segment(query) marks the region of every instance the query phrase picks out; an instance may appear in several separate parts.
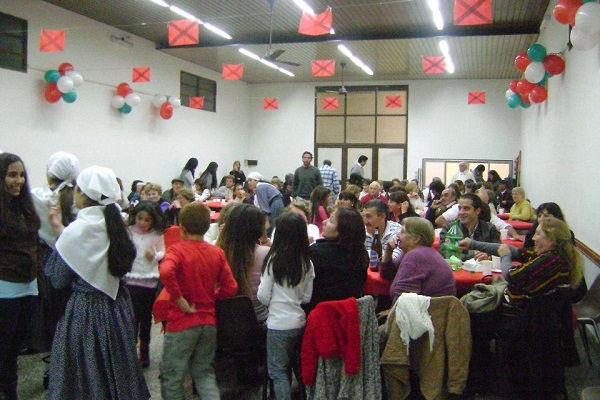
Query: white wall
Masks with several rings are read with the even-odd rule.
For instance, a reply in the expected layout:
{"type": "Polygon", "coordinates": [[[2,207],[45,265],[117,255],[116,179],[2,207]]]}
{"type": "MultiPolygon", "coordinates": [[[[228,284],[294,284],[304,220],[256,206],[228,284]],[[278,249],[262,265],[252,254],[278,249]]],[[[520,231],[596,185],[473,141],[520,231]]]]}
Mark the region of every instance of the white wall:
{"type": "Polygon", "coordinates": [[[82,168],[95,164],[112,167],[127,187],[134,179],[151,180],[168,188],[173,177],[178,175],[188,158],[197,157],[200,161],[198,176],[211,160],[221,164],[220,174],[229,172],[234,159],[243,159],[248,137],[246,133],[250,122],[247,84],[240,82],[221,81],[219,74],[156,51],[153,44],[138,37],[132,37],[135,46],[131,48],[122,47],[110,41],[110,35],[124,35],[120,31],[41,1],[16,1],[1,0],[0,11],[28,20],[29,39],[28,48],[28,73],[23,73],[0,69],[0,120],[2,124],[0,146],[4,151],[16,153],[23,158],[29,171],[33,187],[45,182],[45,163],[49,155],[59,150],[70,151],[79,157],[82,168]],[[179,96],[179,75],[182,70],[218,81],[217,114],[183,107],[176,109],[172,118],[168,121],[162,120],[150,102],[155,93],[179,96]],[[67,60],[83,75],[84,83],[78,90],[78,98],[74,104],[63,103],[49,104],[43,98],[45,83],[43,77],[46,70],[55,69],[67,60]],[[110,106],[110,100],[116,93],[116,85],[127,81],[143,100],[130,114],[124,116],[110,106]],[[53,53],[38,52],[40,29],[67,29],[66,51],[53,53]],[[131,69],[136,66],[151,66],[151,81],[147,83],[131,83],[131,69]]]}
{"type": "MultiPolygon", "coordinates": [[[[600,241],[598,216],[598,201],[600,194],[597,175],[598,157],[600,153],[600,113],[598,107],[600,103],[600,48],[596,47],[590,51],[584,52],[573,49],[565,54],[566,68],[564,73],[549,80],[547,103],[522,111],[523,161],[522,183],[534,205],[544,202],[555,202],[561,206],[568,222],[577,237],[596,252],[600,254],[600,241]]],[[[548,48],[549,52],[559,52],[565,50],[568,37],[568,28],[552,21],[546,30],[541,33],[539,42],[548,48]]],[[[586,279],[590,284],[592,276],[598,275],[598,269],[589,262],[586,266],[586,279]]]]}
{"type": "MultiPolygon", "coordinates": [[[[409,86],[408,114],[408,162],[407,177],[412,178],[416,170],[421,167],[423,158],[481,158],[514,160],[520,148],[520,112],[507,107],[504,96],[510,80],[474,80],[428,81],[415,81],[379,82],[373,84],[405,84],[409,86]],[[469,91],[486,91],[486,105],[467,105],[467,96],[469,91]]],[[[277,175],[281,177],[287,172],[291,172],[301,164],[301,155],[304,150],[314,151],[314,111],[315,83],[251,85],[252,111],[251,137],[253,142],[263,147],[251,145],[249,158],[258,158],[259,164],[257,169],[266,176],[277,175]],[[279,111],[263,111],[262,106],[262,97],[277,97],[279,101],[279,111]]],[[[340,82],[328,82],[317,86],[336,85],[340,82]]],[[[350,81],[346,86],[354,85],[350,81]]]]}

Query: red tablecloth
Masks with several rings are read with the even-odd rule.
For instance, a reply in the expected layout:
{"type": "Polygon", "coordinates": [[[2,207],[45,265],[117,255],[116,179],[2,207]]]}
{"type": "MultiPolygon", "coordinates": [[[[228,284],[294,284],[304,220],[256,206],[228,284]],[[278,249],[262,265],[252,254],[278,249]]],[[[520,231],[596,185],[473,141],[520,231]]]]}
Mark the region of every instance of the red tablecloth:
{"type": "Polygon", "coordinates": [[[210,216],[211,222],[216,222],[220,215],[220,213],[215,211],[211,211],[210,216]]]}
{"type": "MultiPolygon", "coordinates": [[[[381,277],[379,272],[375,272],[369,269],[366,282],[363,288],[364,294],[379,295],[389,295],[392,281],[385,280],[381,277]]],[[[457,296],[460,297],[470,290],[477,283],[482,282],[483,274],[480,272],[470,272],[462,269],[458,271],[454,271],[454,275],[456,280],[457,296]]],[[[499,273],[494,273],[494,275],[502,275],[499,273]]]]}
{"type": "Polygon", "coordinates": [[[507,220],[506,222],[513,227],[516,231],[523,230],[529,230],[532,228],[533,224],[532,222],[528,222],[515,220],[507,220]]]}
{"type": "Polygon", "coordinates": [[[216,211],[220,211],[226,204],[227,203],[216,201],[210,201],[203,203],[212,210],[216,211]]]}
{"type": "Polygon", "coordinates": [[[497,217],[504,220],[508,220],[510,216],[510,214],[508,213],[500,213],[502,214],[497,214],[497,217]]]}

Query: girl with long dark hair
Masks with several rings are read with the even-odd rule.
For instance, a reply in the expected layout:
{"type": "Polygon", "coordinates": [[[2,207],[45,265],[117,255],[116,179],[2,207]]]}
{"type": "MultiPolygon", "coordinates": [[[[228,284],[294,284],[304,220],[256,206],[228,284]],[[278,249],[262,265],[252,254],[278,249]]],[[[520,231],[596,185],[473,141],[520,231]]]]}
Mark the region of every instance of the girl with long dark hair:
{"type": "Polygon", "coordinates": [[[310,246],[310,258],[313,263],[316,275],[313,286],[313,293],[311,301],[305,308],[308,314],[319,302],[331,300],[342,300],[352,296],[358,298],[362,296],[362,289],[367,277],[368,255],[364,245],[366,236],[364,223],[362,217],[356,210],[349,208],[337,208],[324,223],[323,232],[323,239],[319,239],[316,243],[310,246]]]}
{"type": "Polygon", "coordinates": [[[299,346],[303,329],[306,323],[306,315],[300,305],[309,301],[312,295],[313,281],[315,275],[309,256],[309,246],[305,222],[300,215],[293,213],[285,213],[277,219],[277,230],[274,241],[263,264],[263,270],[257,295],[260,302],[268,307],[267,330],[267,348],[268,370],[269,376],[273,379],[276,398],[281,399],[291,399],[291,385],[288,374],[294,350],[299,346]]]}
{"type": "Polygon", "coordinates": [[[216,173],[219,165],[215,162],[210,162],[205,171],[201,174],[200,178],[205,180],[206,184],[206,188],[208,188],[211,192],[218,187],[218,182],[216,173]]]}
{"type": "Polygon", "coordinates": [[[195,158],[190,158],[186,163],[181,172],[180,177],[183,181],[184,187],[191,189],[193,189],[195,169],[198,167],[198,160],[195,158]]]}
{"type": "Polygon", "coordinates": [[[59,214],[50,214],[51,222],[55,230],[60,236],[56,243],[56,250],[50,257],[46,266],[46,273],[55,287],[62,288],[70,286],[73,292],[69,300],[64,314],[58,324],[53,342],[50,375],[49,399],[79,399],[93,393],[94,397],[116,399],[146,399],[150,397],[136,353],[130,295],[120,279],[130,271],[137,252],[128,235],[116,202],[121,196],[114,172],[110,169],[94,166],[86,169],[78,177],[74,194],[76,207],[80,209],[76,219],[67,227],[63,227],[59,214]]]}
{"type": "Polygon", "coordinates": [[[35,211],[29,187],[27,174],[22,160],[16,155],[9,153],[0,153],[0,160],[0,238],[0,398],[13,400],[17,398],[17,362],[18,354],[36,305],[38,292],[37,279],[40,263],[38,252],[38,230],[40,226],[40,220],[35,211]]]}

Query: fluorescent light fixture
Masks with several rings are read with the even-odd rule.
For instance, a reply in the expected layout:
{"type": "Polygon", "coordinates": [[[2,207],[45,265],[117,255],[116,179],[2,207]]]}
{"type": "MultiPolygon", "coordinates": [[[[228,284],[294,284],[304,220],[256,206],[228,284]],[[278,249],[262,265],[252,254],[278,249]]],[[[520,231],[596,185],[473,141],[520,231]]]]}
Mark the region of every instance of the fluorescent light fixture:
{"type": "Polygon", "coordinates": [[[335,29],[332,27],[329,33],[329,34],[334,35],[335,33],[335,29]]]}
{"type": "Polygon", "coordinates": [[[455,71],[455,67],[451,59],[449,57],[446,61],[446,71],[451,74],[453,74],[455,71]]]}
{"type": "Polygon", "coordinates": [[[269,61],[264,59],[260,59],[259,62],[263,63],[263,64],[268,66],[274,69],[279,70],[279,67],[275,64],[269,61]]]}
{"type": "Polygon", "coordinates": [[[162,0],[149,0],[152,2],[160,6],[165,7],[169,7],[169,5],[165,2],[162,0]]]}
{"type": "Polygon", "coordinates": [[[437,0],[427,0],[428,5],[429,7],[432,11],[439,10],[439,1],[437,0]]]}
{"type": "Polygon", "coordinates": [[[305,1],[301,0],[293,0],[295,4],[305,12],[311,14],[315,14],[313,10],[305,1]]]}
{"type": "Polygon", "coordinates": [[[363,71],[369,75],[373,75],[373,72],[370,67],[369,67],[360,59],[356,56],[352,54],[352,53],[345,45],[341,44],[339,46],[338,44],[338,49],[345,55],[356,65],[362,69],[363,71]]]}
{"type": "Polygon", "coordinates": [[[197,17],[178,7],[173,5],[169,6],[169,8],[171,11],[187,19],[192,20],[197,20],[197,17]]]}
{"type": "Polygon", "coordinates": [[[261,58],[257,55],[243,48],[241,48],[240,47],[239,52],[257,61],[260,61],[261,58]]]}
{"type": "Polygon", "coordinates": [[[204,23],[204,27],[208,29],[222,37],[227,38],[225,39],[231,40],[232,38],[231,36],[224,31],[209,23],[204,23]]]}
{"type": "Polygon", "coordinates": [[[291,72],[283,68],[279,67],[279,71],[289,76],[294,77],[296,76],[291,72]]]}
{"type": "Polygon", "coordinates": [[[348,57],[352,57],[353,55],[352,53],[345,45],[341,44],[339,46],[338,44],[338,49],[345,55],[348,57]]]}
{"type": "Polygon", "coordinates": [[[436,26],[438,30],[443,30],[444,26],[444,21],[442,16],[439,10],[435,11],[434,11],[433,15],[434,23],[436,26]]]}
{"type": "Polygon", "coordinates": [[[443,54],[445,55],[449,54],[449,49],[448,44],[446,40],[441,40],[439,43],[439,47],[443,54]]]}

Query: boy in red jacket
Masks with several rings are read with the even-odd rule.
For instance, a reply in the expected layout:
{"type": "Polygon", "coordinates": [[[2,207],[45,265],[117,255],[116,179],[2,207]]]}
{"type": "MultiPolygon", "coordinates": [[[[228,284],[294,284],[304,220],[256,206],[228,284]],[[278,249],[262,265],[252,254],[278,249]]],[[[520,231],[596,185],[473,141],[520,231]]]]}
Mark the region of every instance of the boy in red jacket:
{"type": "Polygon", "coordinates": [[[161,368],[161,390],[163,399],[184,399],[183,380],[188,368],[198,391],[203,399],[219,399],[220,395],[212,363],[214,359],[216,347],[216,321],[215,300],[236,295],[238,287],[226,258],[223,250],[204,241],[204,236],[210,224],[210,211],[206,206],[193,202],[183,207],[180,212],[181,234],[183,241],[169,247],[160,265],[160,276],[165,288],[170,294],[172,299],[169,305],[161,368]]]}

